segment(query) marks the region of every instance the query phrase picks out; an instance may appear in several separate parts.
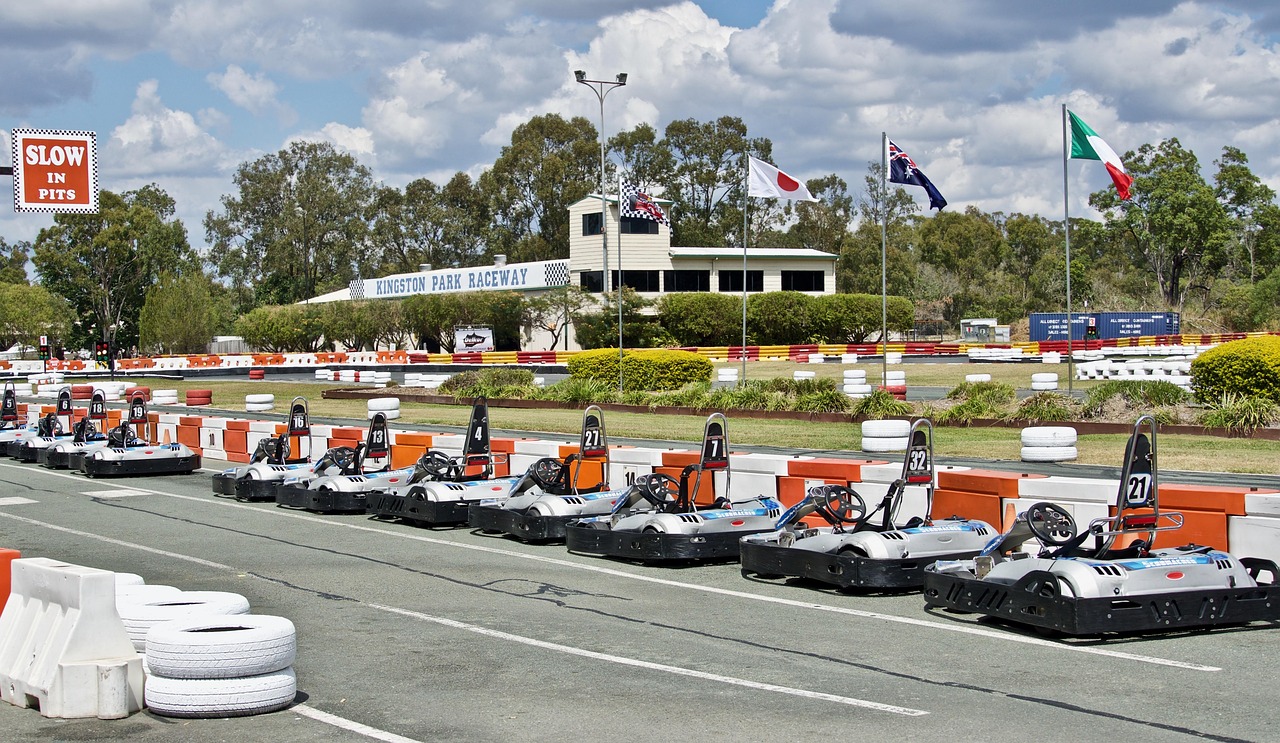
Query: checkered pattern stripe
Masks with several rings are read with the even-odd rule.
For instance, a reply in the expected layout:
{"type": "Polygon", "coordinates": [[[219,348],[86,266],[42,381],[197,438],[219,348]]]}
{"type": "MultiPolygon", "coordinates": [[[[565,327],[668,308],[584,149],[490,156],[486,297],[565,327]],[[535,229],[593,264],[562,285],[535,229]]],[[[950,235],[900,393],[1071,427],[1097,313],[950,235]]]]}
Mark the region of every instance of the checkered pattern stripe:
{"type": "Polygon", "coordinates": [[[569,284],[569,269],[567,261],[557,261],[559,262],[550,263],[544,267],[544,277],[545,285],[550,287],[563,286],[569,284]]]}
{"type": "Polygon", "coordinates": [[[14,208],[16,213],[98,213],[98,194],[99,190],[98,161],[96,154],[96,132],[89,131],[16,128],[10,131],[11,149],[11,159],[14,181],[14,208]],[[23,137],[40,137],[43,136],[60,136],[83,137],[90,140],[93,153],[89,187],[92,194],[90,204],[86,206],[77,205],[72,207],[62,206],[23,206],[21,197],[22,189],[22,172],[19,139],[23,137]]]}
{"type": "Polygon", "coordinates": [[[365,298],[364,287],[364,280],[356,278],[349,282],[349,290],[350,298],[354,300],[363,299],[365,298]]]}

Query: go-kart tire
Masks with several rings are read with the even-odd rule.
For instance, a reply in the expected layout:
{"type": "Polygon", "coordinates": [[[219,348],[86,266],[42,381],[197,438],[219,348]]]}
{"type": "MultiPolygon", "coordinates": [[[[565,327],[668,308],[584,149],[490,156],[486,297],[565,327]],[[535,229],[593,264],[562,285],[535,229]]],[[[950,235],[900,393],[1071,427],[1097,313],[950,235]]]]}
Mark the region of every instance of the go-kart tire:
{"type": "Polygon", "coordinates": [[[146,655],[153,674],[170,678],[233,678],[271,673],[290,667],[296,659],[296,632],[293,623],[284,617],[248,614],[236,616],[207,616],[186,618],[157,624],[148,631],[146,638],[146,655]]]}
{"type": "Polygon", "coordinates": [[[154,713],[162,716],[196,718],[211,718],[244,716],[270,712],[285,708],[294,701],[297,691],[296,677],[291,667],[276,672],[254,676],[222,679],[177,679],[154,675],[148,679],[144,694],[145,705],[154,713]]]}
{"type": "Polygon", "coordinates": [[[243,596],[235,593],[212,591],[182,591],[176,594],[149,599],[141,602],[117,603],[117,608],[126,631],[138,652],[144,652],[146,636],[151,627],[160,623],[193,616],[226,615],[248,614],[250,602],[243,596]]]}
{"type": "Polygon", "coordinates": [[[911,426],[910,421],[902,420],[868,420],[861,423],[861,434],[863,438],[900,438],[905,437],[909,434],[911,426]]]}
{"type": "Polygon", "coordinates": [[[244,400],[246,404],[257,404],[274,403],[275,399],[274,394],[264,393],[266,394],[250,394],[245,396],[244,400]]]}
{"type": "Polygon", "coordinates": [[[1077,432],[1073,427],[1065,426],[1040,426],[1023,428],[1021,432],[1021,444],[1025,447],[1065,447],[1074,446],[1077,442],[1077,432]]]}
{"type": "Polygon", "coordinates": [[[1025,446],[1021,448],[1020,456],[1022,461],[1031,462],[1054,462],[1071,461],[1077,459],[1078,453],[1076,446],[1039,446],[1033,447],[1025,446]]]}
{"type": "Polygon", "coordinates": [[[384,411],[399,410],[401,406],[401,402],[399,398],[395,397],[385,397],[381,398],[372,398],[367,401],[367,411],[384,411]]]}
{"type": "Polygon", "coordinates": [[[245,412],[268,412],[274,409],[274,403],[245,403],[245,412]]]}
{"type": "Polygon", "coordinates": [[[880,438],[863,436],[861,443],[861,450],[865,452],[873,452],[877,453],[890,452],[903,452],[908,448],[909,436],[893,437],[884,437],[880,438]]]}

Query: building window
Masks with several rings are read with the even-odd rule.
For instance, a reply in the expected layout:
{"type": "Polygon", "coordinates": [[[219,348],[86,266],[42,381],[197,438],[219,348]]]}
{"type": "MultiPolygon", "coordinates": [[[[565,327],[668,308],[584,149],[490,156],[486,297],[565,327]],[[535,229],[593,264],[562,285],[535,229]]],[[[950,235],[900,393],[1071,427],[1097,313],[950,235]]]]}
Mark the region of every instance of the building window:
{"type": "Polygon", "coordinates": [[[657,235],[659,232],[658,227],[658,223],[650,219],[635,217],[623,217],[620,221],[620,228],[621,234],[657,235]]]}
{"type": "Polygon", "coordinates": [[[602,234],[602,224],[601,213],[587,213],[582,215],[582,235],[586,236],[591,235],[598,235],[602,234]]]}
{"type": "Polygon", "coordinates": [[[601,293],[603,290],[603,271],[583,271],[580,275],[580,284],[581,288],[590,293],[601,293]]]}
{"type": "MultiPolygon", "coordinates": [[[[721,270],[718,272],[719,278],[719,292],[743,292],[742,271],[721,270]]],[[[747,273],[747,292],[763,292],[763,271],[749,271],[747,273]]]]}
{"type": "Polygon", "coordinates": [[[783,291],[818,292],[824,291],[824,271],[792,271],[782,270],[781,275],[781,287],[783,291]]]}
{"type": "MultiPolygon", "coordinates": [[[[660,272],[656,270],[623,270],[622,275],[623,284],[639,292],[660,292],[659,279],[660,272]]],[[[615,279],[617,274],[615,271],[615,279]]]]}
{"type": "Polygon", "coordinates": [[[710,270],[669,270],[664,272],[664,284],[666,292],[705,292],[710,291],[710,270]]]}

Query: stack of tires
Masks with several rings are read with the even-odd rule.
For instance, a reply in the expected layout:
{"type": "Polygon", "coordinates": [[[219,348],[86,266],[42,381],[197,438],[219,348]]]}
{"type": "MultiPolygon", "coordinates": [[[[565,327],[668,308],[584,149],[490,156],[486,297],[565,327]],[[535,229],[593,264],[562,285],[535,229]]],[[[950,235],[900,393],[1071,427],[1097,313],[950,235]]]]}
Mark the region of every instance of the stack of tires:
{"type": "Polygon", "coordinates": [[[868,420],[861,423],[861,450],[868,453],[901,452],[907,450],[911,424],[909,420],[868,420]]]}
{"type": "Polygon", "coordinates": [[[152,393],[149,387],[141,386],[136,386],[134,387],[128,387],[124,389],[123,394],[125,400],[132,400],[135,395],[141,394],[147,402],[152,402],[152,393]]]}
{"type": "Polygon", "coordinates": [[[251,380],[265,380],[265,369],[250,369],[248,373],[248,378],[251,380]]]}
{"type": "Polygon", "coordinates": [[[153,391],[151,401],[155,405],[177,405],[179,401],[177,389],[165,389],[163,390],[157,390],[153,391]]]}
{"type": "Polygon", "coordinates": [[[91,400],[94,389],[92,384],[75,384],[71,386],[71,396],[73,400],[91,400]]]}
{"type": "Polygon", "coordinates": [[[191,406],[208,406],[212,404],[212,390],[208,389],[193,389],[187,391],[185,397],[186,405],[191,406]]]}
{"type": "Polygon", "coordinates": [[[812,379],[816,379],[816,372],[811,371],[795,370],[793,373],[793,381],[800,381],[812,379]]]}
{"type": "Polygon", "coordinates": [[[724,366],[717,369],[717,382],[723,385],[735,386],[736,387],[739,381],[739,367],[724,366]]]}
{"type": "Polygon", "coordinates": [[[387,420],[392,420],[400,417],[400,401],[398,397],[386,397],[382,398],[372,398],[367,401],[367,418],[372,420],[377,413],[382,412],[387,420]]]}
{"type": "Polygon", "coordinates": [[[1059,389],[1058,381],[1060,376],[1056,373],[1036,373],[1031,375],[1031,389],[1034,391],[1051,391],[1059,389]]]}
{"type": "Polygon", "coordinates": [[[871,387],[867,382],[865,370],[853,369],[843,371],[843,380],[842,391],[851,398],[857,399],[864,398],[870,395],[872,391],[871,387]]]}
{"type": "Polygon", "coordinates": [[[1072,461],[1078,458],[1077,441],[1077,431],[1071,426],[1040,426],[1024,428],[1021,433],[1021,460],[1027,462],[1055,462],[1072,461]]]}
{"type": "Polygon", "coordinates": [[[273,410],[275,399],[274,394],[265,393],[263,394],[251,394],[245,396],[245,408],[246,412],[267,412],[273,410]]]}
{"type": "Polygon", "coordinates": [[[905,371],[897,370],[892,371],[885,371],[883,375],[883,384],[881,388],[892,395],[897,400],[906,400],[906,388],[905,371]]]}

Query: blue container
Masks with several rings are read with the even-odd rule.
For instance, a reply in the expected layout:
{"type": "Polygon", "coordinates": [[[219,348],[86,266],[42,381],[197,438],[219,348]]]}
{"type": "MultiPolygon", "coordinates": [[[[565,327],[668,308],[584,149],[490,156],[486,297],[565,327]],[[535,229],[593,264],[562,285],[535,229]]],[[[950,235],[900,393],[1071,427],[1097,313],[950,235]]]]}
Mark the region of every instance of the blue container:
{"type": "MultiPolygon", "coordinates": [[[[1031,313],[1029,334],[1031,342],[1054,341],[1067,341],[1067,312],[1058,313],[1031,313]]],[[[1093,315],[1086,313],[1072,312],[1071,337],[1072,341],[1085,339],[1089,320],[1093,315]]]]}
{"type": "Polygon", "coordinates": [[[1108,339],[1142,336],[1175,335],[1180,333],[1180,314],[1176,312],[1102,312],[1097,314],[1098,337],[1108,339]]]}

